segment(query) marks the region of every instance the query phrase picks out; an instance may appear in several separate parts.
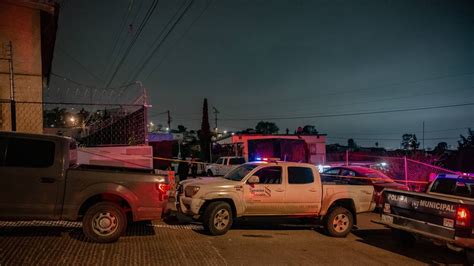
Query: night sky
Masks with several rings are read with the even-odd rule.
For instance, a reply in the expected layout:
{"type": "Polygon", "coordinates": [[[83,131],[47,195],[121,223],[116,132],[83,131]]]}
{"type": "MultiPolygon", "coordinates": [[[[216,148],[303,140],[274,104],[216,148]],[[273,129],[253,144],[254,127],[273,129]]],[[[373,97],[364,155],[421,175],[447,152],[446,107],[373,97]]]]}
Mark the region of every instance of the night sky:
{"type": "MultiPolygon", "coordinates": [[[[420,141],[422,137],[422,123],[425,122],[425,147],[433,147],[442,140],[453,146],[468,127],[474,127],[474,105],[401,112],[320,117],[327,115],[348,114],[474,103],[474,1],[419,0],[373,1],[257,1],[195,0],[171,33],[153,55],[160,39],[154,41],[177,10],[183,11],[189,0],[161,0],[109,86],[114,87],[136,79],[142,81],[149,94],[151,120],[156,124],[166,124],[166,115],[156,115],[167,110],[171,111],[173,129],[180,123],[191,129],[199,129],[203,98],[208,98],[210,107],[215,106],[219,111],[219,129],[232,131],[253,127],[262,119],[275,122],[283,134],[288,127],[292,133],[297,127],[312,124],[322,133],[328,133],[328,143],[347,144],[347,138],[353,138],[361,146],[374,146],[375,141],[384,147],[399,148],[402,133],[416,133],[420,141]]],[[[116,0],[112,1],[66,0],[61,11],[53,65],[53,72],[84,84],[100,88],[105,87],[151,5],[153,0],[116,0]]],[[[44,99],[83,102],[129,102],[140,93],[138,86],[131,86],[118,98],[101,96],[82,85],[53,77],[44,99]]]]}

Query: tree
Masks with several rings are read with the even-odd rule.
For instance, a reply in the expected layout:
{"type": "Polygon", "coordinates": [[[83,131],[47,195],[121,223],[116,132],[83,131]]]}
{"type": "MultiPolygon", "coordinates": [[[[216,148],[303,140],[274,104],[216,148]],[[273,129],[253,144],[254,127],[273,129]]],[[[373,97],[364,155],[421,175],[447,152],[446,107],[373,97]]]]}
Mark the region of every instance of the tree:
{"type": "Polygon", "coordinates": [[[435,148],[434,147],[434,152],[438,154],[444,153],[447,149],[448,148],[448,144],[445,142],[439,142],[435,148]]]}
{"type": "Polygon", "coordinates": [[[279,129],[276,125],[276,124],[272,122],[260,121],[256,126],[255,128],[257,132],[257,133],[264,134],[274,134],[278,133],[279,129]]]}
{"type": "Polygon", "coordinates": [[[317,135],[318,133],[318,132],[314,125],[305,125],[303,128],[302,133],[308,135],[317,135]]]}
{"type": "Polygon", "coordinates": [[[348,149],[353,150],[357,149],[357,145],[355,141],[353,140],[355,139],[350,138],[352,139],[348,139],[348,149]]]}
{"type": "Polygon", "coordinates": [[[178,133],[182,133],[186,132],[187,128],[182,125],[178,125],[177,128],[178,133]]]}
{"type": "Polygon", "coordinates": [[[210,147],[212,134],[210,130],[209,118],[208,113],[208,105],[207,98],[205,98],[203,104],[202,118],[201,129],[199,132],[199,136],[201,151],[201,155],[202,159],[208,162],[210,161],[210,147]]]}
{"type": "Polygon", "coordinates": [[[467,148],[474,148],[474,130],[473,130],[470,128],[468,128],[468,134],[465,138],[463,135],[460,135],[461,140],[459,141],[458,142],[458,150],[461,150],[467,148]]]}
{"type": "Polygon", "coordinates": [[[402,137],[401,147],[405,150],[417,150],[420,144],[417,140],[416,134],[403,134],[402,137]]]}

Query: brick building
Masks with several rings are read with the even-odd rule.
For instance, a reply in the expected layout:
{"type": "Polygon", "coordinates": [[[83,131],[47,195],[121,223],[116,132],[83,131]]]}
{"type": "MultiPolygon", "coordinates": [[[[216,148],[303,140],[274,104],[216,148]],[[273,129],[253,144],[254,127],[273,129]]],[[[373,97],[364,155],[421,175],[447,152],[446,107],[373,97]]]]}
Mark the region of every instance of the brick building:
{"type": "Polygon", "coordinates": [[[51,68],[57,27],[58,7],[54,2],[43,0],[0,0],[0,118],[0,130],[7,131],[12,129],[11,101],[12,97],[10,82],[10,72],[9,58],[13,61],[14,99],[16,103],[16,131],[43,133],[43,88],[47,84],[51,68]],[[11,43],[13,53],[11,58],[9,43],[11,43]]]}

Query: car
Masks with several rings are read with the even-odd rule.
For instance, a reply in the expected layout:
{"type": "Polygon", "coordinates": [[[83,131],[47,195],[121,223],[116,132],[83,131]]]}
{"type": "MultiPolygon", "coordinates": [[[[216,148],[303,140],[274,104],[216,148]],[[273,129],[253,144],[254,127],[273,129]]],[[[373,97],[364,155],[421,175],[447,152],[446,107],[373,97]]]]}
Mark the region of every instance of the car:
{"type": "Polygon", "coordinates": [[[206,230],[212,235],[221,235],[226,233],[231,227],[234,220],[241,217],[257,217],[261,216],[272,217],[277,216],[301,218],[308,218],[321,221],[325,227],[328,234],[335,237],[344,237],[349,234],[354,224],[357,224],[357,213],[373,211],[375,205],[373,201],[373,186],[365,185],[323,184],[317,167],[311,164],[290,162],[273,162],[268,161],[246,163],[236,168],[223,177],[207,177],[181,181],[176,189],[176,206],[178,211],[187,216],[202,222],[206,230]]]}
{"type": "Polygon", "coordinates": [[[245,158],[240,156],[228,156],[224,157],[220,157],[215,163],[206,165],[205,167],[205,171],[208,176],[223,176],[225,175],[238,166],[244,163],[245,163],[245,158]]]}
{"type": "Polygon", "coordinates": [[[386,188],[402,190],[409,191],[409,188],[404,184],[398,183],[383,173],[377,170],[365,167],[357,166],[341,166],[339,167],[333,167],[326,170],[322,173],[323,179],[326,182],[332,182],[336,181],[343,182],[351,184],[370,184],[374,186],[374,199],[378,207],[382,206],[381,192],[386,188]]]}

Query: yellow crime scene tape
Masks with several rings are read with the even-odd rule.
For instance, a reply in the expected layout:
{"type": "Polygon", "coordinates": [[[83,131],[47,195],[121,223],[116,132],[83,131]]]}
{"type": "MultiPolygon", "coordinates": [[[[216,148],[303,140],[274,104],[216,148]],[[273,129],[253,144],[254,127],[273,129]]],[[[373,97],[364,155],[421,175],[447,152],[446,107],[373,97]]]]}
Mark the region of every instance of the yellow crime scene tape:
{"type": "MultiPolygon", "coordinates": [[[[159,157],[151,156],[153,157],[143,156],[143,157],[151,159],[155,159],[164,161],[177,162],[182,162],[186,163],[193,164],[212,165],[214,163],[196,162],[198,161],[175,159],[171,158],[159,157]]],[[[147,165],[142,165],[123,160],[102,154],[84,150],[85,149],[79,149],[83,152],[99,156],[110,159],[129,164],[141,167],[142,168],[147,168],[147,165]]],[[[321,174],[321,175],[340,178],[349,179],[359,179],[376,181],[383,180],[387,179],[381,178],[362,177],[352,176],[347,176],[327,174],[321,174]]],[[[424,184],[428,184],[428,181],[416,181],[404,180],[390,179],[396,182],[403,183],[424,184]]],[[[174,171],[171,170],[173,173],[172,175],[174,180],[174,171]]],[[[169,178],[170,176],[169,172],[168,174],[169,178]]]]}

